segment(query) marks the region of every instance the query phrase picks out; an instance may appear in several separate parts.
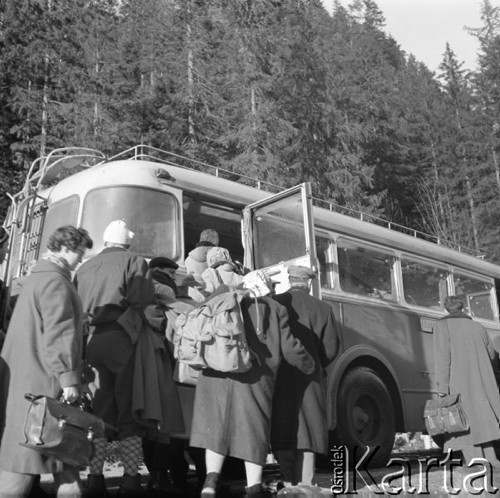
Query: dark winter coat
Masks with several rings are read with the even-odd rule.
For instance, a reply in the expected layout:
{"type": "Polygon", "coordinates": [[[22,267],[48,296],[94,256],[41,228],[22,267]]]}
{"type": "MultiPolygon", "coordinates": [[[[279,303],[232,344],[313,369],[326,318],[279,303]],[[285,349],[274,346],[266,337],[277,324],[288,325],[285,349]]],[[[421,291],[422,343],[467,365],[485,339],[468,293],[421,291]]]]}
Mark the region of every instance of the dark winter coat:
{"type": "Polygon", "coordinates": [[[482,444],[500,439],[500,397],[492,366],[492,362],[496,355],[494,348],[486,330],[478,323],[462,312],[453,312],[436,323],[434,327],[435,367],[436,391],[448,394],[460,394],[470,425],[470,430],[467,434],[451,437],[445,444],[445,448],[460,449],[467,446],[482,444]]]}
{"type": "Polygon", "coordinates": [[[282,358],[307,374],[314,372],[314,361],[299,341],[291,336],[286,309],[270,298],[258,298],[258,304],[251,298],[245,298],[242,302],[242,310],[247,340],[251,349],[258,358],[254,361],[252,369],[245,373],[235,374],[226,374],[209,369],[203,371],[200,376],[196,390],[194,412],[192,425],[191,446],[206,448],[221,454],[228,455],[258,464],[263,465],[269,452],[272,400],[277,372],[282,358]],[[261,335],[256,335],[257,322],[256,305],[259,309],[261,335]]]}
{"type": "Polygon", "coordinates": [[[8,392],[2,392],[2,410],[7,409],[3,436],[0,446],[0,469],[12,472],[35,474],[61,471],[61,463],[43,457],[37,452],[18,445],[25,440],[23,430],[29,404],[24,398],[24,393],[29,393],[57,398],[62,394],[62,388],[79,384],[81,367],[83,315],[80,299],[71,281],[70,273],[52,262],[46,260],[42,260],[37,263],[24,283],[13,313],[2,352],[2,384],[8,386],[8,392]]]}
{"type": "Polygon", "coordinates": [[[339,342],[335,324],[335,320],[331,306],[310,295],[305,289],[293,288],[288,292],[275,296],[275,299],[288,309],[290,325],[292,335],[302,343],[310,355],[315,359],[316,367],[313,375],[305,375],[293,366],[283,363],[279,371],[273,401],[273,414],[271,438],[273,450],[283,450],[300,449],[325,454],[328,450],[328,439],[326,405],[326,390],[324,369],[337,355],[339,342]]]}
{"type": "MultiPolygon", "coordinates": [[[[145,259],[124,249],[116,247],[109,247],[83,264],[78,270],[75,277],[75,283],[82,301],[84,311],[92,314],[90,324],[99,328],[116,325],[118,319],[130,306],[142,311],[150,304],[154,302],[154,285],[145,259]]],[[[137,337],[131,337],[132,342],[136,343],[137,337]]]]}
{"type": "Polygon", "coordinates": [[[173,380],[173,359],[164,338],[147,326],[139,335],[136,347],[133,386],[132,411],[137,420],[143,424],[158,428],[163,434],[174,433],[184,432],[184,425],[179,396],[173,380]]]}

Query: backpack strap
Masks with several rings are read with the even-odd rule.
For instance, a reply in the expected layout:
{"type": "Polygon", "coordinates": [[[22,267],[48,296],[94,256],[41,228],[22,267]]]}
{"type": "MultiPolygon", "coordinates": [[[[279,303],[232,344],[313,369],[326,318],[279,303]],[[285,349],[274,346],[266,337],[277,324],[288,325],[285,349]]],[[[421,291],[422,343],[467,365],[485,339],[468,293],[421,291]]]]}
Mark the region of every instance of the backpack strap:
{"type": "Polygon", "coordinates": [[[251,290],[245,290],[244,296],[248,296],[253,297],[255,304],[256,316],[256,320],[257,324],[256,331],[257,335],[261,335],[262,331],[260,325],[260,315],[257,296],[255,292],[251,290]]]}
{"type": "Polygon", "coordinates": [[[217,269],[218,268],[213,268],[216,275],[216,277],[220,285],[224,285],[224,281],[223,281],[221,276],[217,269]]]}

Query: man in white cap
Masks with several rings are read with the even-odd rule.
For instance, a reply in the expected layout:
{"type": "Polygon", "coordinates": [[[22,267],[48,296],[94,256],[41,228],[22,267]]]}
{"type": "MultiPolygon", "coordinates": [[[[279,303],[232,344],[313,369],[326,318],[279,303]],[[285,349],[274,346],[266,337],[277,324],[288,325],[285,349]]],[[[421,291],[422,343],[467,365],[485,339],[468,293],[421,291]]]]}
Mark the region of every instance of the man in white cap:
{"type": "Polygon", "coordinates": [[[272,418],[271,441],[272,450],[280,466],[285,486],[299,484],[314,485],[315,453],[326,454],[328,450],[328,437],[326,411],[326,390],[324,370],[337,354],[339,342],[332,307],[328,304],[310,295],[309,290],[312,279],[317,276],[310,268],[303,266],[289,266],[288,273],[291,287],[289,291],[275,296],[276,300],[288,310],[291,334],[302,343],[305,349],[314,359],[316,363],[315,371],[311,375],[307,375],[285,363],[281,364],[274,393],[272,418]]]}
{"type": "MultiPolygon", "coordinates": [[[[154,299],[154,287],[146,260],[140,256],[129,252],[130,242],[134,235],[123,220],[114,220],[106,228],[103,234],[104,248],[100,253],[83,264],[76,273],[75,281],[84,309],[89,315],[89,339],[86,349],[86,356],[89,362],[98,372],[99,381],[94,400],[94,412],[117,430],[117,436],[121,443],[121,458],[124,469],[124,476],[120,490],[122,494],[134,495],[142,491],[138,471],[142,456],[142,437],[145,428],[138,424],[132,415],[132,388],[135,348],[141,325],[134,326],[134,317],[141,316],[143,311],[154,299]]],[[[103,468],[107,445],[107,439],[95,439],[95,454],[90,464],[87,492],[89,496],[106,496],[103,468]]]]}

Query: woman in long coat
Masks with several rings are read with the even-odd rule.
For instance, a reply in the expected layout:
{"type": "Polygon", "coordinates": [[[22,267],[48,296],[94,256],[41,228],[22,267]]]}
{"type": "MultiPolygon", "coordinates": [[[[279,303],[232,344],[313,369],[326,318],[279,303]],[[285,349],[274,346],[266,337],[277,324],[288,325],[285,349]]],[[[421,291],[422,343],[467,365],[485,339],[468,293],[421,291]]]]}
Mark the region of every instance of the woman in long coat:
{"type": "Polygon", "coordinates": [[[491,443],[500,439],[500,398],[492,364],[497,355],[486,330],[462,311],[463,304],[457,296],[448,296],[445,302],[445,307],[449,314],[437,322],[434,328],[435,366],[436,385],[439,395],[459,394],[470,425],[470,430],[465,433],[449,437],[445,442],[445,449],[461,450],[467,462],[476,457],[485,458],[495,466],[500,466],[491,443]]]}
{"type": "MultiPolygon", "coordinates": [[[[282,358],[309,375],[314,369],[314,361],[299,341],[291,336],[286,309],[269,297],[261,297],[256,300],[251,297],[246,297],[241,301],[241,306],[246,337],[250,349],[256,356],[252,367],[248,372],[236,374],[227,374],[209,369],[203,370],[197,383],[190,445],[206,449],[207,478],[201,496],[209,496],[215,494],[218,478],[226,455],[244,460],[247,477],[247,495],[257,494],[261,492],[262,471],[269,450],[272,398],[277,372],[282,358]]],[[[255,285],[255,279],[262,279],[258,274],[253,273],[245,276],[245,288],[254,290],[263,289],[263,285],[255,285]]],[[[260,295],[270,291],[267,287],[260,295]]]]}
{"type": "Polygon", "coordinates": [[[0,446],[0,496],[22,496],[28,493],[37,474],[53,472],[55,481],[59,486],[58,497],[70,492],[73,496],[80,492],[78,470],[69,468],[56,460],[44,457],[40,453],[19,444],[24,442],[24,426],[29,404],[24,398],[25,392],[57,398],[62,395],[68,401],[75,401],[79,395],[78,387],[81,373],[83,327],[83,313],[80,300],[71,280],[71,273],[81,260],[86,249],[92,247],[92,241],[85,230],[65,225],[54,232],[49,240],[47,254],[36,264],[24,283],[12,316],[1,355],[2,369],[2,425],[3,435],[0,446]]]}
{"type": "Polygon", "coordinates": [[[286,363],[282,364],[279,371],[274,395],[271,440],[272,449],[279,463],[285,483],[295,484],[299,483],[312,485],[315,469],[315,454],[326,454],[328,450],[328,435],[326,405],[326,383],[324,369],[331,363],[338,353],[339,342],[332,307],[328,304],[310,295],[309,290],[311,279],[315,278],[315,273],[307,267],[299,266],[289,266],[288,271],[291,288],[288,292],[275,296],[276,300],[288,309],[291,334],[300,341],[315,360],[316,368],[312,375],[306,375],[286,363]]]}

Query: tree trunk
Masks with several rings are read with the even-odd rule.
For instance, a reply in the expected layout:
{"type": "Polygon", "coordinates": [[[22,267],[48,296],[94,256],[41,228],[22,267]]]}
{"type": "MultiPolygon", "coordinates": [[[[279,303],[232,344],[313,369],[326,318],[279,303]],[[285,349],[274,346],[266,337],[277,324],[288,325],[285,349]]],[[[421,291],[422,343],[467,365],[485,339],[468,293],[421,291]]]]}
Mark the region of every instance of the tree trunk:
{"type": "Polygon", "coordinates": [[[440,187],[440,181],[434,142],[431,137],[430,143],[431,147],[432,159],[432,164],[434,176],[436,182],[437,190],[437,196],[438,212],[437,216],[439,216],[443,222],[443,228],[445,228],[447,224],[444,209],[442,195],[440,187]]]}
{"type": "Polygon", "coordinates": [[[187,35],[187,83],[188,105],[188,138],[191,143],[195,143],[194,118],[194,80],[193,76],[194,64],[194,60],[192,38],[192,17],[191,0],[189,0],[187,8],[187,23],[186,27],[187,35]]]}
{"type": "MultiPolygon", "coordinates": [[[[93,121],[93,130],[94,138],[98,136],[99,129],[98,131],[99,125],[99,109],[98,96],[98,92],[96,91],[94,104],[93,121]]],[[[99,51],[97,51],[96,56],[95,68],[96,80],[96,84],[98,80],[99,70],[99,51]]]]}
{"type": "MultiPolygon", "coordinates": [[[[40,157],[45,156],[47,143],[48,112],[48,108],[49,74],[49,58],[47,50],[44,55],[44,79],[42,99],[42,114],[41,119],[40,142],[40,157]]],[[[47,0],[46,6],[47,10],[51,10],[51,0],[47,0]]]]}
{"type": "Polygon", "coordinates": [[[500,168],[498,162],[498,160],[495,149],[493,147],[492,150],[492,154],[494,167],[496,180],[498,189],[500,190],[500,168]]]}

